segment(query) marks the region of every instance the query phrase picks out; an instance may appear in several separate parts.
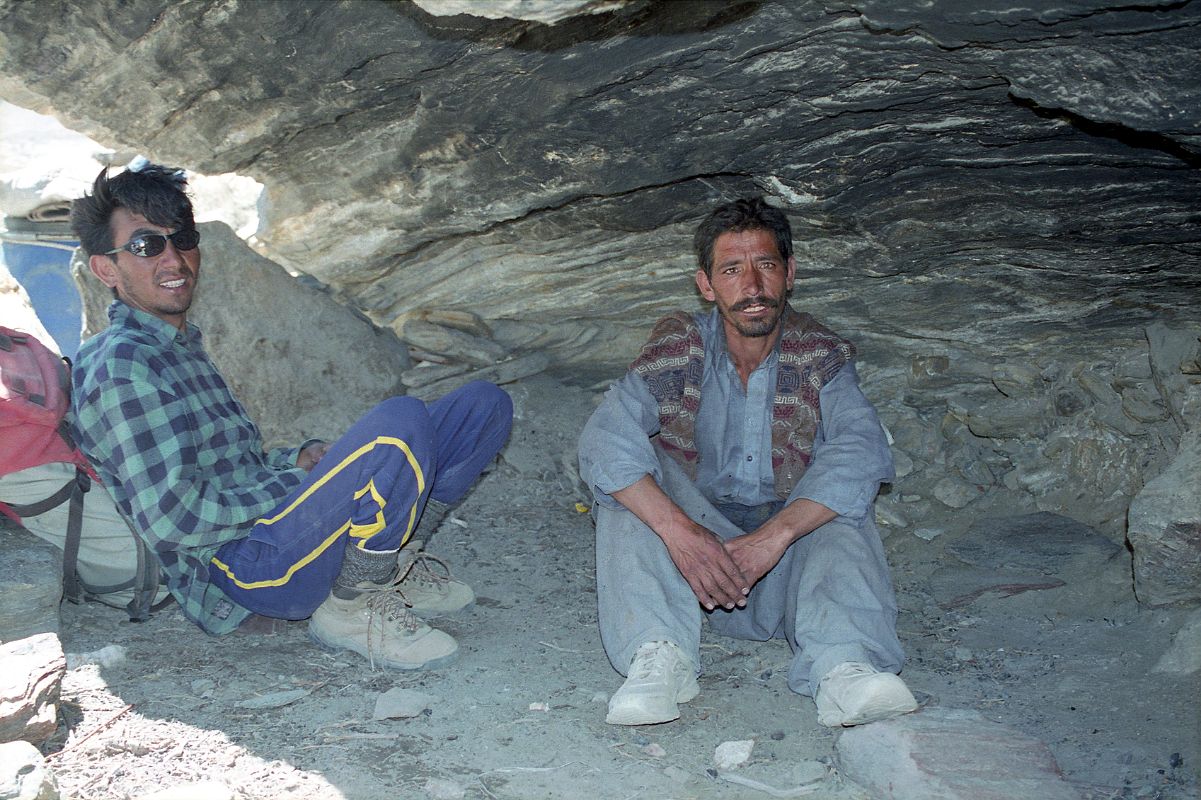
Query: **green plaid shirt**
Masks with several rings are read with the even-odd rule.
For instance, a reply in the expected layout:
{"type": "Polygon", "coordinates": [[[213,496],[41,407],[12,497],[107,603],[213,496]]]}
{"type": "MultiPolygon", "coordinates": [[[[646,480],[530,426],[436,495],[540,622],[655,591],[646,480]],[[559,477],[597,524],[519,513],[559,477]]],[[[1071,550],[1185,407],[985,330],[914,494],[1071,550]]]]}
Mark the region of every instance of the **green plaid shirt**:
{"type": "Polygon", "coordinates": [[[73,433],[117,505],[158,555],[170,590],[180,604],[184,614],[209,633],[222,634],[233,630],[252,613],[234,603],[209,580],[209,561],[224,543],[246,537],[255,521],[275,508],[304,478],[306,473],[294,466],[298,448],[263,451],[260,434],[203,349],[200,331],[189,323],[186,334],[158,318],[117,301],[109,309],[110,327],[81,346],[73,372],[73,433]]]}

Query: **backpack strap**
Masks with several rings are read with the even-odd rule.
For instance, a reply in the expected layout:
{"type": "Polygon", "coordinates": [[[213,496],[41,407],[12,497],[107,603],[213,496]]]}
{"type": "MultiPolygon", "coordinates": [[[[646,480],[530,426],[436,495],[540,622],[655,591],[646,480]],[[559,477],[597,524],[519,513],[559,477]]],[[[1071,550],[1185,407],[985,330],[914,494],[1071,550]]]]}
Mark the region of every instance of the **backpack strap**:
{"type": "MultiPolygon", "coordinates": [[[[75,602],[101,595],[132,589],[133,596],[125,608],[131,622],[142,622],[147,620],[155,613],[169,605],[175,599],[169,594],[159,603],[154,602],[162,581],[157,559],[131,523],[122,513],[121,518],[127,526],[134,543],[136,562],[135,576],[118,584],[101,586],[85,582],[77,573],[76,564],[81,532],[83,492],[88,490],[84,488],[80,492],[72,494],[72,506],[69,513],[68,532],[64,547],[64,595],[75,602]],[[78,518],[75,506],[76,496],[80,504],[78,518]]],[[[77,467],[77,478],[69,485],[78,487],[90,486],[91,481],[87,472],[81,467],[77,467]]]]}
{"type": "Polygon", "coordinates": [[[67,533],[63,549],[63,595],[72,602],[77,603],[82,602],[84,589],[77,569],[78,555],[82,530],[82,523],[84,496],[91,488],[91,478],[82,467],[77,466],[75,479],[68,484],[70,490],[70,502],[68,513],[67,533]]]}
{"type": "Polygon", "coordinates": [[[170,593],[159,603],[154,602],[161,580],[157,559],[130,525],[130,530],[136,544],[137,567],[133,585],[133,599],[125,606],[131,622],[143,622],[172,602],[174,598],[170,593]]]}
{"type": "Polygon", "coordinates": [[[74,603],[82,603],[84,588],[76,570],[81,539],[84,496],[91,488],[91,478],[82,467],[77,466],[75,478],[66,483],[52,495],[40,501],[26,504],[7,504],[10,509],[20,517],[33,517],[47,512],[65,502],[69,502],[67,530],[63,546],[62,566],[64,597],[74,603]]]}
{"type": "Polygon", "coordinates": [[[77,485],[77,479],[66,482],[60,489],[50,496],[40,501],[24,504],[6,503],[7,507],[20,517],[28,517],[37,516],[46,512],[71,499],[77,485]]]}
{"type": "Polygon", "coordinates": [[[31,517],[41,515],[65,502],[69,502],[66,537],[62,545],[63,593],[65,598],[77,604],[97,596],[132,589],[133,597],[125,607],[131,621],[142,622],[169,605],[175,599],[169,594],[160,602],[154,603],[162,580],[156,557],[123,515],[121,517],[128,527],[134,542],[136,557],[135,577],[114,585],[96,585],[83,581],[78,572],[78,555],[82,538],[84,496],[91,489],[92,480],[87,470],[77,464],[75,478],[66,483],[50,497],[28,504],[3,504],[20,517],[31,517]]]}

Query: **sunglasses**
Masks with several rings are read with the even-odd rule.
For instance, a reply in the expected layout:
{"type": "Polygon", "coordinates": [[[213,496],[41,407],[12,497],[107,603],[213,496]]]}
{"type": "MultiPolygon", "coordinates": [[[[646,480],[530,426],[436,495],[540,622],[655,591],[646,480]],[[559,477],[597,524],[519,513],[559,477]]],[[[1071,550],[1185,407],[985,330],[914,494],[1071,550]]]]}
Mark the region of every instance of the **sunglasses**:
{"type": "Polygon", "coordinates": [[[147,258],[157,256],[165,250],[167,239],[171,241],[176,250],[185,251],[193,250],[198,246],[200,235],[196,229],[183,229],[169,234],[153,233],[140,234],[130,239],[126,244],[106,252],[108,256],[124,250],[137,257],[147,258]]]}

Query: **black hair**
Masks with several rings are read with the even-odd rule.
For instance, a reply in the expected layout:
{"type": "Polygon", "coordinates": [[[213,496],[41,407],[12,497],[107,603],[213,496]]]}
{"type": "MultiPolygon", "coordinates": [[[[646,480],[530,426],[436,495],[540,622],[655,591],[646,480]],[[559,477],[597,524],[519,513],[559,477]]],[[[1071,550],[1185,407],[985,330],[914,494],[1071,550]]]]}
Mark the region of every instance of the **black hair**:
{"type": "Polygon", "coordinates": [[[693,244],[699,268],[711,279],[711,274],[715,242],[723,233],[753,230],[765,230],[772,234],[780,257],[786,261],[793,255],[791,228],[786,216],[781,210],[769,205],[760,197],[743,198],[718,206],[701,222],[696,231],[693,244]]]}
{"type": "Polygon", "coordinates": [[[111,216],[118,207],[142,216],[155,225],[178,230],[191,229],[195,226],[191,202],[186,193],[187,181],[183,170],[154,164],[147,164],[139,168],[129,168],[110,179],[107,169],[102,170],[94,182],[91,193],[72,202],[71,227],[88,256],[106,253],[117,245],[112,241],[111,216]]]}

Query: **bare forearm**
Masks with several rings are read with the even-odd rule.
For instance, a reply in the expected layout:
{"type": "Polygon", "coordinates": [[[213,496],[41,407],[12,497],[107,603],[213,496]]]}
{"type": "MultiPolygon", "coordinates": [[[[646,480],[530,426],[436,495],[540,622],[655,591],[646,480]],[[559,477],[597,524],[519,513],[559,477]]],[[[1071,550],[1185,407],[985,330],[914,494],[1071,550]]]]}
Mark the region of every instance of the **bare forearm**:
{"type": "Polygon", "coordinates": [[[716,534],[690,519],[677,504],[666,495],[651,476],[647,475],[630,486],[613,493],[613,497],[647,525],[663,542],[672,560],[701,603],[710,611],[720,604],[728,609],[745,605],[751,582],[745,578],[720,538],[716,534]]]}
{"type": "Polygon", "coordinates": [[[630,486],[613,493],[613,497],[636,516],[661,538],[666,540],[677,534],[691,522],[682,511],[662,490],[650,475],[646,475],[630,486]]]}
{"type": "Polygon", "coordinates": [[[753,532],[732,539],[727,542],[727,547],[743,574],[755,583],[775,566],[791,544],[837,516],[835,512],[823,505],[807,499],[801,499],[791,503],[753,532]]]}
{"type": "Polygon", "coordinates": [[[833,510],[812,500],[802,498],[786,506],[762,526],[755,534],[763,531],[765,536],[774,540],[781,545],[780,553],[794,542],[834,519],[838,515],[833,510]]]}

